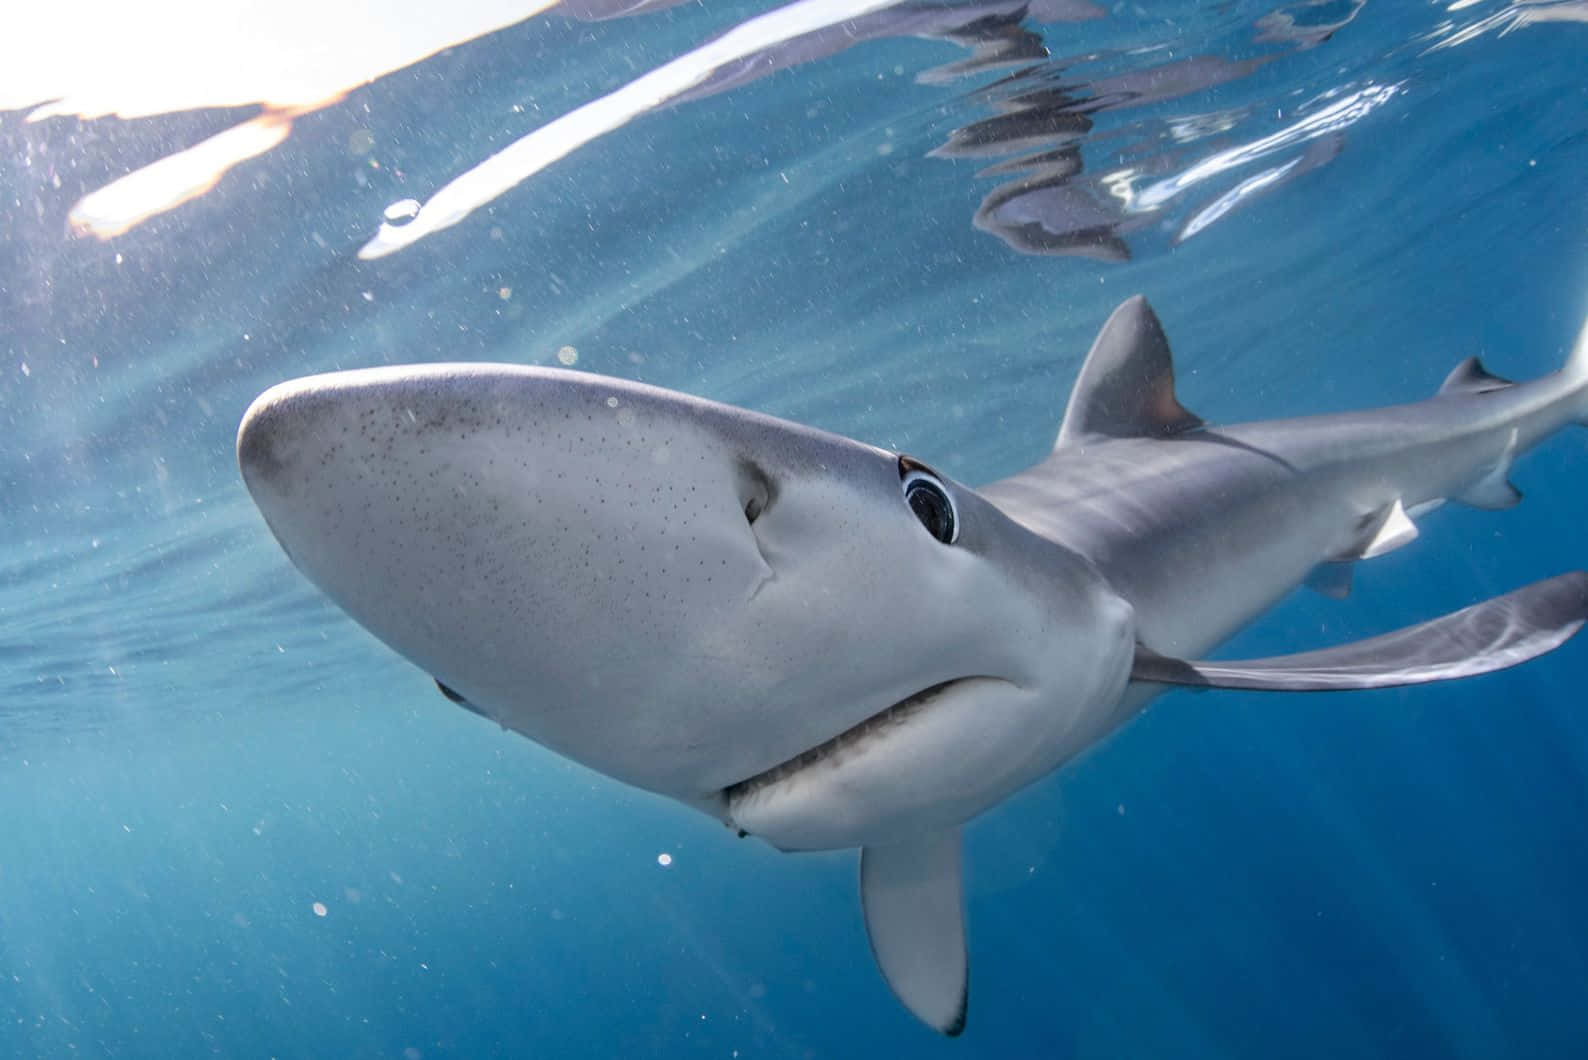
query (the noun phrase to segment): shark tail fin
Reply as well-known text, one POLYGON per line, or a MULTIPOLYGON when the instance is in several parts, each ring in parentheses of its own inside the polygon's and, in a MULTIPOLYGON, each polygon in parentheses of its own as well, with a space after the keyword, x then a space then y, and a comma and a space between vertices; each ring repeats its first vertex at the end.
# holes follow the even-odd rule
POLYGON ((1576 419, 1577 423, 1588 426, 1588 320, 1585 320, 1582 328, 1579 332, 1561 373, 1579 396, 1579 407, 1576 419))

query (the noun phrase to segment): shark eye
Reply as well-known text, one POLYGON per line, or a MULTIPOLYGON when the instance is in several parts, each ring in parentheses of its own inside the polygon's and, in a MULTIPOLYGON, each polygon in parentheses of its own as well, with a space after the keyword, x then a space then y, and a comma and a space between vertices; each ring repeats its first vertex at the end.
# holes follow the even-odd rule
POLYGON ((912 469, 903 476, 902 485, 904 497, 911 510, 934 538, 944 544, 953 544, 958 536, 957 512, 948 491, 934 475, 924 470, 912 469))

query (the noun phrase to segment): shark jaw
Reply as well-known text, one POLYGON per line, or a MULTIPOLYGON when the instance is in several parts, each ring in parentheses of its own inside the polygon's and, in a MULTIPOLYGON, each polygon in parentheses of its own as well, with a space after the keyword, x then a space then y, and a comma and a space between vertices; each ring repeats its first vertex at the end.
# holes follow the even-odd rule
POLYGON ((914 738, 913 728, 947 720, 930 714, 933 710, 953 712, 959 705, 973 702, 986 706, 1004 692, 1019 692, 1018 686, 1001 678, 980 676, 951 679, 934 685, 896 703, 834 737, 770 769, 732 785, 722 791, 729 822, 745 833, 759 835, 783 849, 823 849, 855 845, 854 838, 872 832, 867 817, 883 817, 890 828, 911 825, 891 806, 878 804, 877 797, 867 798, 857 789, 877 786, 878 781, 896 794, 905 778, 894 775, 899 745, 914 738))
POLYGON ((290 557, 331 599, 479 713, 610 776, 701 808, 782 848, 849 847, 967 819, 1053 767, 1074 749, 1075 719, 1118 697, 1131 660, 1130 610, 1081 559, 1021 528, 972 492, 897 454, 727 406, 584 373, 490 365, 441 365, 345 372, 282 384, 256 400, 239 430, 238 455, 249 490, 290 557))

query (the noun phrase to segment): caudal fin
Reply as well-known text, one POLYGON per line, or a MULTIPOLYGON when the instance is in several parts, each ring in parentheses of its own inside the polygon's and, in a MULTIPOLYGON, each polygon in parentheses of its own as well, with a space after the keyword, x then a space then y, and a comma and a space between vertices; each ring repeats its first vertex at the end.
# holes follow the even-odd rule
POLYGON ((1585 321, 1562 369, 1562 374, 1581 396, 1579 409, 1576 420, 1579 424, 1588 425, 1588 321, 1585 321))

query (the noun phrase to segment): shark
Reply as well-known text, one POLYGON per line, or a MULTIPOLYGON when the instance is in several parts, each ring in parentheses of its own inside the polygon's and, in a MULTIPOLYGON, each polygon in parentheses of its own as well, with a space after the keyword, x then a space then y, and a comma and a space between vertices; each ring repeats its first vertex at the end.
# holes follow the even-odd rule
POLYGON ((1449 500, 1494 510, 1521 500, 1509 474, 1516 459, 1559 429, 1588 420, 1588 326, 1558 372, 1527 382, 1506 381, 1469 357, 1428 400, 1386 408, 1212 427, 1180 404, 1169 343, 1146 298, 1133 296, 1109 316, 1080 369, 1051 452, 1025 471, 973 490, 918 458, 737 407, 618 378, 549 367, 446 363, 336 371, 274 385, 251 404, 239 427, 237 455, 246 487, 290 561, 350 616, 433 678, 447 699, 613 779, 675 800, 788 852, 858 848, 861 905, 872 952, 888 986, 917 1019, 949 1036, 965 1028, 969 980, 960 838, 966 823, 1105 740, 1168 688, 1337 691, 1447 680, 1509 667, 1558 648, 1588 620, 1588 573, 1573 570, 1404 629, 1266 659, 1210 659, 1217 646, 1302 584, 1343 596, 1355 564, 1411 543, 1427 513, 1449 500))

